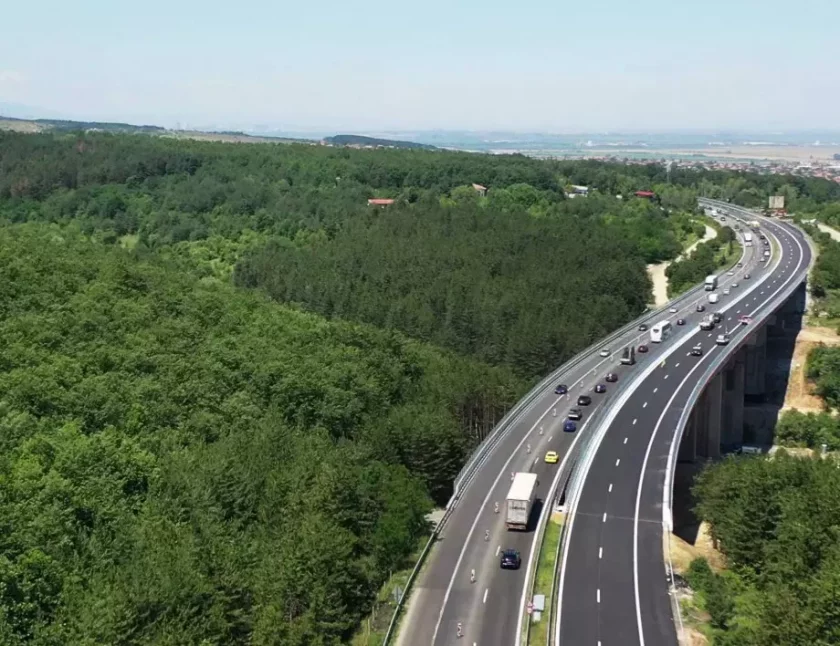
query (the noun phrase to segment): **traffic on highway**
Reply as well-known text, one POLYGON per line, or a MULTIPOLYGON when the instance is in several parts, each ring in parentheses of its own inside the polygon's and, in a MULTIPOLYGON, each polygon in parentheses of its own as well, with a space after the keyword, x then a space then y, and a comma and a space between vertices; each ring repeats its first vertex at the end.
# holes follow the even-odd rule
MULTIPOLYGON (((672 391, 662 384, 684 382, 692 365, 707 360, 738 335, 745 322, 737 318, 759 303, 790 269, 790 233, 775 230, 777 262, 759 262, 765 256, 758 247, 746 248, 739 264, 720 277, 714 300, 701 288, 650 314, 608 344, 591 348, 583 359, 536 397, 486 455, 459 497, 440 533, 439 541, 416 585, 404 621, 399 644, 447 644, 451 643, 516 644, 526 618, 527 588, 536 546, 536 526, 541 514, 552 505, 551 486, 565 480, 573 465, 573 457, 594 430, 587 427, 590 419, 606 405, 621 405, 621 421, 610 424, 624 428, 621 444, 630 443, 625 410, 630 404, 618 400, 641 386, 635 383, 644 373, 660 380, 629 426, 662 412, 672 391), (514 529, 508 521, 507 499, 518 474, 535 474, 525 529, 514 529), (700 323, 710 317, 715 329, 700 330, 700 323), (735 306, 743 301, 744 309, 735 306)), ((598 583, 596 578, 592 604, 575 594, 582 604, 561 609, 562 643, 587 643, 590 633, 598 634, 598 583), (575 624, 595 626, 577 632, 575 624)), ((575 518, 574 540, 592 543, 589 528, 581 528, 586 511, 575 518)), ((579 557, 591 569, 593 553, 589 545, 579 557)), ((570 560, 579 565, 576 551, 570 560)), ((636 463, 625 458, 627 468, 636 463)), ((658 555, 661 574, 661 548, 658 555)), ((581 504, 588 505, 586 494, 581 504)))

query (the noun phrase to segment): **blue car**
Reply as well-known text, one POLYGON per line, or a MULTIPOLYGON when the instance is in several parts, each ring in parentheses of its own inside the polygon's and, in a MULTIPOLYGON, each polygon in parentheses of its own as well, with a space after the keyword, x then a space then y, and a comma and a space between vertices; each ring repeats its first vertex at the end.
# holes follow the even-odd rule
POLYGON ((575 432, 577 427, 576 426, 575 422, 567 420, 564 424, 563 428, 564 432, 575 432))
POLYGON ((567 386, 564 384, 560 384, 556 386, 555 391, 554 389, 555 394, 562 395, 567 394, 568 390, 567 386))

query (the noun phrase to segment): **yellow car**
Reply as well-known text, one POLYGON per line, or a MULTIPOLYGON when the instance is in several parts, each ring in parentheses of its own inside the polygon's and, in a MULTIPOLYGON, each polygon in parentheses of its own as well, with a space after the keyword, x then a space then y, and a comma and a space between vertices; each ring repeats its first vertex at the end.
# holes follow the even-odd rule
POLYGON ((545 456, 545 462, 550 464, 554 464, 559 461, 559 457, 557 452, 553 451, 548 451, 545 456))

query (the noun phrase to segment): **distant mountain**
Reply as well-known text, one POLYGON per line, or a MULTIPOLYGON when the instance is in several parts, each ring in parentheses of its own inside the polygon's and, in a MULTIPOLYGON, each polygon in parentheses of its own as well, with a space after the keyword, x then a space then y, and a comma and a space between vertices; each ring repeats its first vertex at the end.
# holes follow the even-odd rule
POLYGON ((330 137, 326 137, 323 142, 329 145, 342 146, 373 147, 385 147, 434 150, 437 147, 430 145, 407 141, 384 139, 377 138, 359 135, 338 135, 330 137))
POLYGON ((53 119, 27 119, 4 116, 0 112, 0 120, 7 122, 11 129, 25 130, 24 125, 32 125, 34 131, 43 131, 48 130, 61 132, 83 130, 94 130, 115 133, 128 133, 161 134, 168 132, 165 128, 156 126, 106 122, 87 122, 53 119), (15 125, 22 126, 16 129, 15 125))

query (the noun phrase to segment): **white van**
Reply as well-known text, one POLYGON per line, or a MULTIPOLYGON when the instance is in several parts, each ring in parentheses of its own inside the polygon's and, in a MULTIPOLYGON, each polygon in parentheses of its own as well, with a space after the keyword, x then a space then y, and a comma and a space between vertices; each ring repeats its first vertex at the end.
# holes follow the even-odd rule
POLYGON ((719 295, 716 293, 709 293, 708 298, 709 302, 713 304, 718 302, 719 300, 719 295))

